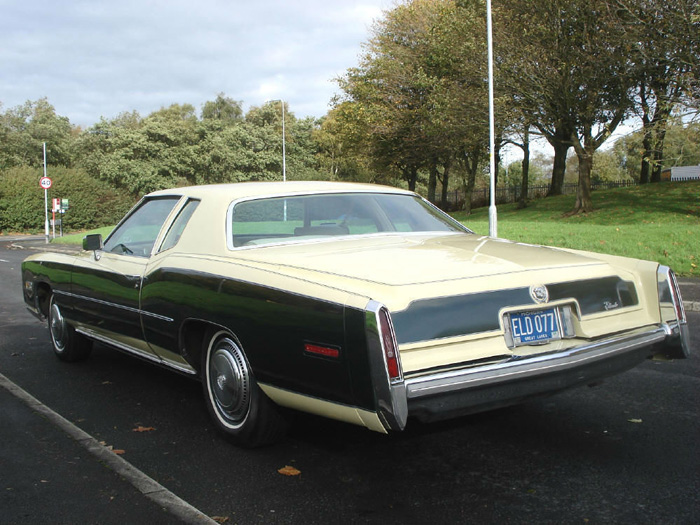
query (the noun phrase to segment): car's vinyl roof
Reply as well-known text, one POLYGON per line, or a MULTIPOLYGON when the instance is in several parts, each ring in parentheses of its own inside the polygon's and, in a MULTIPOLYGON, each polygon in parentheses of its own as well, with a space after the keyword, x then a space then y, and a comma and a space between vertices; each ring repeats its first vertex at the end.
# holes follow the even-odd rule
POLYGON ((226 184, 216 184, 175 188, 153 192, 148 196, 180 195, 195 198, 203 198, 216 197, 230 200, 242 198, 258 197, 278 195, 320 192, 381 192, 402 193, 411 194, 411 192, 397 188, 379 185, 320 181, 289 181, 287 182, 249 182, 226 184))

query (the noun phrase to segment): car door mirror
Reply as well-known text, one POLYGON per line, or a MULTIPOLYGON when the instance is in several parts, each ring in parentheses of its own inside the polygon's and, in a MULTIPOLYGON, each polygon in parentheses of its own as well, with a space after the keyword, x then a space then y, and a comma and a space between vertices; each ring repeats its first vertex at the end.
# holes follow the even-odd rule
POLYGON ((82 242, 82 246, 83 250, 88 251, 97 251, 103 249, 103 242, 101 234, 91 234, 84 237, 82 242))

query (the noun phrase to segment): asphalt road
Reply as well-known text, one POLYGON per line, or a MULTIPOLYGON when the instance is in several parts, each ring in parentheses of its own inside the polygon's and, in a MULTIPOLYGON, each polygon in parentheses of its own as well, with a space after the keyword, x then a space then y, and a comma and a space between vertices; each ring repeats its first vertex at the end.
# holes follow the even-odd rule
MULTIPOLYGON (((524 405, 438 424, 424 425, 411 421, 405 433, 386 436, 348 425, 302 415, 296 418, 288 438, 274 446, 256 450, 237 449, 218 437, 209 421, 198 383, 98 345, 87 363, 65 364, 53 357, 46 327, 23 309, 19 265, 27 251, 10 250, 0 241, 0 373, 103 444, 124 452, 120 457, 205 514, 225 523, 631 523, 700 523, 700 312, 689 312, 693 353, 691 360, 646 363, 595 388, 583 388, 524 405), (290 464, 302 473, 293 477, 281 475, 277 470, 290 464)), ((122 523, 126 521, 169 523, 177 521, 160 506, 151 503, 119 476, 106 480, 108 468, 44 420, 29 421, 16 398, 0 390, 0 434, 13 445, 0 444, 0 523, 122 523), (57 480, 41 459, 56 466, 57 480)))

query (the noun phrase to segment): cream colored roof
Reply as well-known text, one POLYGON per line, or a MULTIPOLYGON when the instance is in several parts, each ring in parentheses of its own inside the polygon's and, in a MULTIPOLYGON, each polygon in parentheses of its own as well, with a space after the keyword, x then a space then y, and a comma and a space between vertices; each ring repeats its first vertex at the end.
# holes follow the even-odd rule
POLYGON ((378 192, 411 193, 397 188, 373 184, 363 184, 339 182, 313 181, 289 181, 287 182, 249 182, 226 184, 216 184, 175 188, 153 192, 149 196, 177 195, 210 200, 225 200, 229 202, 237 199, 250 197, 280 195, 312 193, 317 192, 378 192))

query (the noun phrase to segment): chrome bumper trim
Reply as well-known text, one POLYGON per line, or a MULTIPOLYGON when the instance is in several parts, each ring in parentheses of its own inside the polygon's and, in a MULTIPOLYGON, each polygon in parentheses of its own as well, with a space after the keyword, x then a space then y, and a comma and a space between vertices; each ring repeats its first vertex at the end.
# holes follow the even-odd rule
POLYGON ((448 371, 406 379, 406 392, 409 414, 425 420, 442 419, 518 403, 530 398, 552 393, 582 384, 589 384, 632 367, 653 354, 655 345, 664 344, 667 334, 663 326, 640 329, 620 336, 612 337, 571 348, 565 351, 522 358, 514 358, 506 362, 448 371))
POLYGON ((663 325, 666 335, 665 346, 671 350, 670 355, 671 358, 688 358, 690 354, 690 341, 689 328, 687 322, 676 321, 678 322, 671 322, 663 325))

